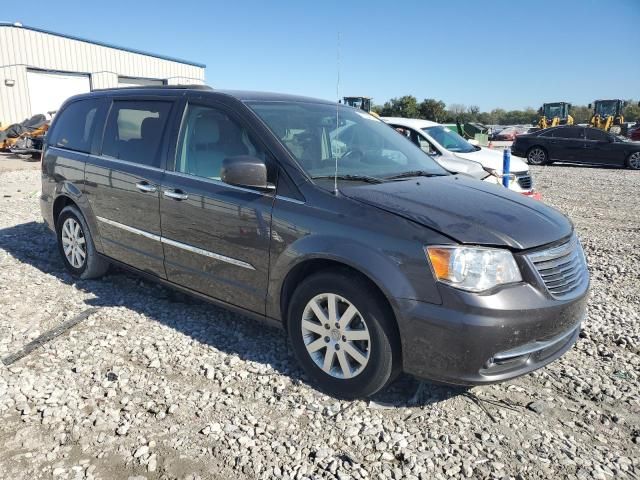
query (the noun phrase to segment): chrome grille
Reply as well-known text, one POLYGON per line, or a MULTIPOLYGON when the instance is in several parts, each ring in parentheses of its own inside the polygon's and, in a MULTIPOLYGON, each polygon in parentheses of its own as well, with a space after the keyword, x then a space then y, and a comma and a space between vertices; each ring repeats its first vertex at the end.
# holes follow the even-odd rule
POLYGON ((566 298, 589 281, 589 276, 585 258, 582 247, 574 234, 570 240, 559 246, 526 255, 527 256, 550 294, 556 298, 566 298))
POLYGON ((519 185, 522 189, 528 190, 532 188, 533 183, 532 178, 530 175, 520 175, 522 176, 517 176, 517 181, 519 185))

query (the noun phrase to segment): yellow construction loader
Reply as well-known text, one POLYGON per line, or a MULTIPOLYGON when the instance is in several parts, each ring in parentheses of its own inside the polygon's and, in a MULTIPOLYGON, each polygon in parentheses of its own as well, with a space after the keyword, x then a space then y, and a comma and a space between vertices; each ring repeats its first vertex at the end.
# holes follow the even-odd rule
POLYGON ((611 100, 595 100, 593 104, 589 104, 589 109, 593 108, 593 112, 590 121, 591 126, 617 135, 624 134, 625 126, 623 112, 627 102, 620 99, 613 99, 611 100))
POLYGON ((545 103, 538 111, 539 116, 538 127, 542 129, 548 128, 560 125, 573 125, 574 121, 573 117, 568 113, 571 108, 571 104, 566 102, 555 102, 553 103, 545 103))
POLYGON ((372 97, 358 96, 350 96, 346 97, 343 97, 343 102, 344 104, 364 111, 376 117, 379 117, 379 115, 371 110, 372 104, 372 97))
POLYGON ((360 109, 368 113, 372 112, 371 111, 371 103, 372 99, 371 97, 357 96, 350 96, 346 97, 343 97, 343 103, 352 107, 360 109))

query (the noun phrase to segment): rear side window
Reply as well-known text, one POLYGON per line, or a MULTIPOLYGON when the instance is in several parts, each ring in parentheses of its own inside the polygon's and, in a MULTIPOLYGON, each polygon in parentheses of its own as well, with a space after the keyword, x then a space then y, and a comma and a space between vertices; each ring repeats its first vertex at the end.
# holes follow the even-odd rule
POLYGON ((102 151, 103 155, 144 165, 156 167, 160 167, 160 157, 159 152, 163 134, 170 112, 172 103, 160 101, 114 101, 107 122, 102 151))
POLYGON ((567 128, 559 128, 554 130, 552 135, 554 138, 577 139, 583 139, 584 129, 581 127, 569 127, 567 128))
POLYGON ((48 135, 48 141, 50 145, 65 149, 87 153, 91 150, 91 142, 96 125, 101 102, 97 99, 89 99, 74 102, 69 105, 61 112, 56 120, 54 131, 48 135))

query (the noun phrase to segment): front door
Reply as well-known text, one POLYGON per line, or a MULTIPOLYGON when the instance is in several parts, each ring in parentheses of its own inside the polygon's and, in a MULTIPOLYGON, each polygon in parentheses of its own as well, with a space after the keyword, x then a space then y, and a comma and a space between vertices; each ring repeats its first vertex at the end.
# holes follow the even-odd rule
POLYGON ((143 271, 165 278, 163 251, 161 240, 159 195, 163 174, 163 154, 165 142, 163 133, 166 129, 174 102, 170 98, 152 100, 114 100, 111 106, 106 125, 101 154, 88 156, 85 174, 86 190, 93 212, 97 219, 104 251, 106 255, 143 271))
POLYGON ((176 151, 174 170, 167 172, 161 188, 160 206, 165 262, 168 280, 236 306, 264 314, 268 279, 269 251, 272 209, 275 195, 255 190, 228 185, 220 180, 222 164, 225 158, 238 155, 250 155, 266 159, 265 150, 254 140, 240 121, 222 107, 201 98, 198 103, 189 103, 186 108, 176 151))
POLYGON ((584 154, 583 154, 585 162, 597 164, 622 165, 624 162, 624 158, 621 152, 612 147, 612 139, 608 133, 596 128, 585 128, 584 154))

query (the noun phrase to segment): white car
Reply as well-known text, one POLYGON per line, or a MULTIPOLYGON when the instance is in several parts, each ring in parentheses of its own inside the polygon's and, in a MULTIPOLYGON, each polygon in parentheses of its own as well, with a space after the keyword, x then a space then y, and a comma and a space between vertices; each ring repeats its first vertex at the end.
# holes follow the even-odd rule
MULTIPOLYGON (((383 121, 395 128, 402 130, 407 137, 424 151, 430 155, 447 170, 458 173, 466 173, 464 160, 480 164, 486 175, 482 180, 502 185, 503 169, 503 152, 473 145, 451 129, 435 122, 426 120, 391 117, 382 117, 383 121)), ((509 189, 527 195, 534 195, 533 183, 528 164, 521 158, 512 156, 510 163, 509 189)), ((469 164, 470 169, 474 168, 469 164)))

